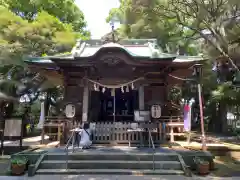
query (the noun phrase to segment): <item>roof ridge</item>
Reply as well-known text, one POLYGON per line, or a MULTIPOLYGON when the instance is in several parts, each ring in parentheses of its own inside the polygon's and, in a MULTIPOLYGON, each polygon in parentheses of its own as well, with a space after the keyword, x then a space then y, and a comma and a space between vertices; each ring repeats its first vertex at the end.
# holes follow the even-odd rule
MULTIPOLYGON (((116 44, 127 45, 140 45, 150 43, 157 44, 157 39, 123 39, 119 40, 116 44)), ((78 40, 77 43, 78 44, 82 42, 84 42, 93 46, 96 45, 102 46, 103 45, 107 43, 102 40, 100 39, 92 39, 90 40, 78 40)), ((110 42, 106 42, 108 43, 110 42)))

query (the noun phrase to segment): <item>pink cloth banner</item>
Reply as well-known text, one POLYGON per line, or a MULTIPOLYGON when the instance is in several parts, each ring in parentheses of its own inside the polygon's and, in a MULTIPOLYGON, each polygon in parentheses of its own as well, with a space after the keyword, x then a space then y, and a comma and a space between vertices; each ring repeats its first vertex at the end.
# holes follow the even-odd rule
POLYGON ((187 104, 185 105, 184 106, 184 130, 188 132, 190 131, 190 127, 191 123, 190 125, 191 121, 190 123, 191 119, 191 114, 189 113, 191 113, 190 109, 191 107, 187 104))

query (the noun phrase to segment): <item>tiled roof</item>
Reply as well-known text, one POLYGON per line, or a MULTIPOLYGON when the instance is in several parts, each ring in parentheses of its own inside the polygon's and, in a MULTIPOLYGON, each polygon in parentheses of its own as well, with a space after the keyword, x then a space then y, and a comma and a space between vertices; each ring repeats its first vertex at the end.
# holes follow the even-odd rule
POLYGON ((62 59, 71 60, 75 60, 75 58, 82 57, 86 57, 86 58, 94 56, 98 52, 103 49, 114 48, 118 48, 124 51, 136 59, 139 58, 143 59, 141 58, 147 57, 145 58, 151 60, 172 59, 170 60, 175 59, 174 62, 189 62, 202 60, 202 58, 201 57, 183 56, 179 56, 175 54, 173 54, 163 53, 162 49, 157 45, 157 40, 155 39, 133 39, 129 40, 122 40, 116 43, 113 42, 105 43, 101 40, 95 40, 77 41, 76 45, 73 48, 70 54, 59 55, 50 57, 31 58, 25 61, 28 61, 26 62, 41 63, 53 63, 50 59, 54 57, 54 59, 58 58, 62 59))

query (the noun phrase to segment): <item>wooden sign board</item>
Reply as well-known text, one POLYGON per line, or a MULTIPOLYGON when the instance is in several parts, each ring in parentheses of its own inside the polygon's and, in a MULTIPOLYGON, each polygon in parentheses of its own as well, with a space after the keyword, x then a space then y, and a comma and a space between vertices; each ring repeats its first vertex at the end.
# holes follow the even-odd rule
POLYGON ((22 131, 22 120, 20 119, 6 119, 5 123, 4 136, 7 137, 21 137, 22 131))
POLYGON ((137 110, 135 111, 134 112, 134 120, 138 122, 147 121, 151 120, 150 119, 150 112, 148 111, 137 110))

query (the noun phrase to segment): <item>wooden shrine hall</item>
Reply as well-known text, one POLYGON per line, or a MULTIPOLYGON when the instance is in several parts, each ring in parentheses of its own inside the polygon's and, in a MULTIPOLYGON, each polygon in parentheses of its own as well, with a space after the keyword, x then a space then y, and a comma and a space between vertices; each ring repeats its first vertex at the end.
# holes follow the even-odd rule
POLYGON ((172 141, 175 135, 183 135, 183 125, 182 112, 173 108, 167 98, 170 90, 173 85, 183 83, 174 77, 179 77, 184 78, 190 76, 193 70, 189 68, 203 60, 201 57, 181 56, 174 54, 163 53, 157 44, 157 40, 153 39, 131 39, 129 40, 122 40, 116 43, 113 42, 105 43, 100 40, 94 40, 78 41, 70 54, 46 57, 39 57, 31 58, 25 61, 32 70, 38 72, 48 80, 52 85, 56 86, 60 85, 64 87, 63 110, 66 106, 74 108, 74 117, 70 118, 65 117, 61 117, 61 123, 70 122, 70 126, 77 126, 81 123, 86 121, 90 122, 90 126, 94 129, 93 139, 94 143, 109 143, 114 141, 116 143, 128 143, 130 138, 132 142, 138 142, 138 134, 131 134, 127 133, 127 129, 132 128, 141 121, 158 124, 155 128, 156 132, 153 137, 155 142, 160 142, 170 136, 172 141), (154 115, 154 108, 158 110, 158 113, 154 115))

